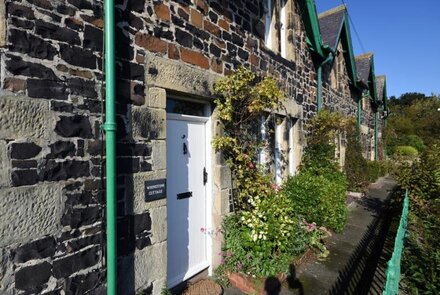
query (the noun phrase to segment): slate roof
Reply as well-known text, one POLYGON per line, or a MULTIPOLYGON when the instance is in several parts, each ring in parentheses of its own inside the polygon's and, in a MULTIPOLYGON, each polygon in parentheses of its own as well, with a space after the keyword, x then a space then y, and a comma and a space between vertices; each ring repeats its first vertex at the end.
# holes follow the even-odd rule
POLYGON ((376 89, 379 101, 383 99, 384 92, 385 80, 385 76, 383 75, 381 76, 376 76, 376 89))
POLYGON ((368 86, 368 80, 370 72, 370 67, 371 63, 372 53, 368 53, 355 57, 356 62, 356 66, 358 78, 365 86, 368 86))
POLYGON ((336 49, 338 41, 338 38, 340 31, 344 15, 346 11, 346 5, 341 5, 328 11, 322 13, 318 16, 319 20, 319 25, 322 39, 325 45, 329 45, 332 49, 336 49))

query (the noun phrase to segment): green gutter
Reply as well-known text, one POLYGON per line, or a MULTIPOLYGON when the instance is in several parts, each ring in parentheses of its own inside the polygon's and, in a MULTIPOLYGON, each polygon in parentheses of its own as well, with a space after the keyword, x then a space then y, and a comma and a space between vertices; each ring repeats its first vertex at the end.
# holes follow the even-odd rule
POLYGON ((363 95, 361 91, 361 95, 358 101, 357 108, 357 124, 360 131, 361 129, 361 125, 362 121, 361 123, 362 109, 362 103, 363 95))
POLYGON ((116 242, 117 238, 116 225, 116 132, 115 109, 115 59, 114 8, 114 0, 104 0, 105 44, 105 115, 106 121, 102 128, 105 130, 106 150, 106 231, 107 237, 106 241, 107 269, 107 295, 117 295, 117 253, 116 242))

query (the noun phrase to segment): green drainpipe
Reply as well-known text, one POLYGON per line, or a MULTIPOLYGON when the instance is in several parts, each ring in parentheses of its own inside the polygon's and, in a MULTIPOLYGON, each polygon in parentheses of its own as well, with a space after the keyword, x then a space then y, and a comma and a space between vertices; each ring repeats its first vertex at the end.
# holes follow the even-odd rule
POLYGON ((104 0, 105 42, 105 116, 106 120, 104 125, 106 145, 106 222, 107 244, 106 248, 107 256, 107 295, 117 295, 117 255, 116 242, 117 238, 116 225, 116 132, 115 109, 115 48, 114 19, 114 0, 104 0))
POLYGON ((374 114, 374 160, 377 161, 378 159, 378 114, 377 110, 374 114))
POLYGON ((357 121, 358 129, 361 130, 361 125, 362 121, 361 123, 362 111, 362 104, 363 94, 361 94, 361 96, 359 100, 358 99, 357 110, 357 121))
POLYGON ((318 65, 317 72, 317 110, 318 112, 321 110, 322 106, 322 68, 324 65, 332 60, 334 56, 334 54, 332 51, 327 58, 318 65))

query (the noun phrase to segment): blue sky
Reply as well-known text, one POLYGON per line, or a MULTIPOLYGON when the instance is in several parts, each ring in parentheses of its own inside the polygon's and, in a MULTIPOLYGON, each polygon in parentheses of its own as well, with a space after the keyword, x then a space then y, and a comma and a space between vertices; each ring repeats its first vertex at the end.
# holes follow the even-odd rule
MULTIPOLYGON (((440 0, 421 0, 417 1, 403 0, 345 0, 350 15, 359 35, 366 52, 374 52, 376 75, 386 74, 387 78, 387 94, 397 96, 406 92, 421 92, 429 95, 433 92, 440 95, 440 0)), ((341 0, 315 0, 318 14, 341 4, 341 0)), ((351 26, 352 38, 355 56, 363 53, 354 31, 351 26)))

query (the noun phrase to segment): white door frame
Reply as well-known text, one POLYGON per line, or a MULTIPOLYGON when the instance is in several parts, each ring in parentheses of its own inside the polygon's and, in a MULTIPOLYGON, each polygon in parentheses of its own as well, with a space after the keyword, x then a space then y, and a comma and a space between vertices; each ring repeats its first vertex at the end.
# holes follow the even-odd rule
MULTIPOLYGON (((213 195, 213 176, 214 178, 213 162, 212 133, 212 115, 211 106, 209 102, 185 98, 178 96, 171 96, 170 94, 169 98, 196 102, 205 104, 204 113, 204 117, 173 113, 166 113, 166 120, 174 120, 192 122, 201 122, 205 123, 205 149, 206 153, 205 160, 205 165, 208 176, 205 188, 205 197, 206 219, 205 223, 207 229, 214 231, 212 228, 213 223, 212 218, 213 213, 212 209, 213 195)), ((207 234, 206 239, 207 263, 206 268, 208 268, 208 273, 211 277, 213 273, 212 252, 213 237, 211 235, 207 234)), ((168 286, 169 287, 173 287, 179 283, 168 286)), ((190 279, 185 277, 183 280, 190 279)))

